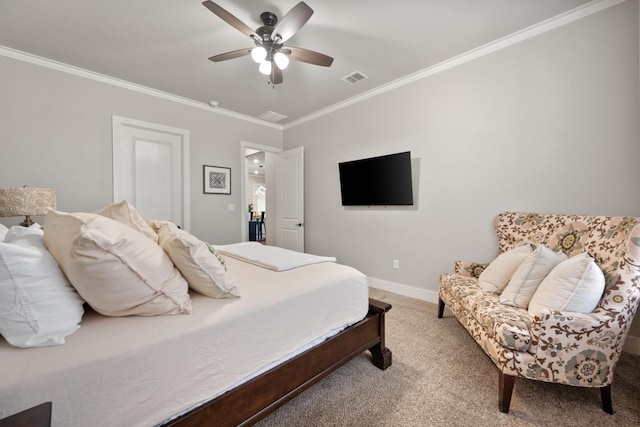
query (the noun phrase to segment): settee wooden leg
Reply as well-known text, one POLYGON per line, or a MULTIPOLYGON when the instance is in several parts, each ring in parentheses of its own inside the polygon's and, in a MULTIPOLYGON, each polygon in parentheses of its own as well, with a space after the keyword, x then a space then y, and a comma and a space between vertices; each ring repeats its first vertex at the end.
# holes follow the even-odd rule
POLYGON ((604 411, 610 414, 613 414, 614 412, 612 405, 611 390, 611 385, 607 385, 607 386, 601 388, 601 394, 602 406, 604 411))
POLYGON ((438 318, 443 318, 443 316, 445 305, 444 301, 440 298, 439 297, 438 304, 438 318))
POLYGON ((500 371, 499 376, 499 408, 501 412, 505 413, 509 413, 510 402, 511 398, 516 377, 511 375, 507 375, 500 371))

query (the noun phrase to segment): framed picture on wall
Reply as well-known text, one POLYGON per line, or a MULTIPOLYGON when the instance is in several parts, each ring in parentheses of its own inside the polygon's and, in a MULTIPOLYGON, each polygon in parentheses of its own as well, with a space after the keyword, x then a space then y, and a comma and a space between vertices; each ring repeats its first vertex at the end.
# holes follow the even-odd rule
POLYGON ((214 166, 204 165, 203 168, 203 186, 205 194, 231 194, 231 168, 214 166))

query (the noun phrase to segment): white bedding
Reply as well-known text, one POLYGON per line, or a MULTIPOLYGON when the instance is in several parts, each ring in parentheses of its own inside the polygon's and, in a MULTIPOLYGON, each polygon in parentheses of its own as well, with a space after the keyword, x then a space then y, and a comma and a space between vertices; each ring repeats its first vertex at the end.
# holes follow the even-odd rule
POLYGON ((12 347, 0 338, 0 419, 45 401, 53 401, 52 426, 149 426, 161 423, 240 384, 268 367, 288 358, 314 343, 364 318, 368 308, 368 290, 366 277, 353 268, 330 262, 320 263, 281 272, 276 272, 227 257, 227 266, 242 296, 234 299, 213 299, 192 293, 193 312, 189 315, 109 318, 90 311, 85 316, 80 330, 69 336, 63 346, 24 349, 12 347))
POLYGON ((257 242, 242 242, 234 244, 215 246, 215 249, 224 254, 241 260, 256 265, 276 271, 284 271, 312 264, 327 262, 335 262, 337 258, 333 257, 321 256, 294 251, 274 246, 269 246, 263 245, 257 242))

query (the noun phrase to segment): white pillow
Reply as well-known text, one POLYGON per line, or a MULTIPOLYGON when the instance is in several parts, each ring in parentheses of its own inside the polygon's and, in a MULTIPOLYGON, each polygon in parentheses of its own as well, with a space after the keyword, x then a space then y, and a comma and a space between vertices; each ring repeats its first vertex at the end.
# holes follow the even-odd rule
POLYGON ((188 282, 190 288, 204 295, 215 298, 222 298, 239 296, 236 286, 227 274, 225 267, 215 250, 189 233, 170 224, 158 228, 159 243, 188 282))
POLYGON ((521 265, 517 268, 500 297, 500 302, 507 305, 516 306, 527 308, 534 293, 543 280, 555 266, 568 258, 563 252, 555 252, 543 245, 539 245, 534 251, 527 255, 521 265))
POLYGON ((591 257, 586 253, 582 253, 558 264, 541 283, 531 299, 528 309, 529 314, 533 316, 546 308, 554 310, 572 312, 589 313, 593 311, 602 297, 605 285, 605 279, 602 271, 591 257))
POLYGON ((2 242, 3 241, 8 230, 8 228, 2 224, 0 224, 0 242, 2 242))
POLYGON ((191 305, 187 283, 177 270, 163 249, 143 234, 122 223, 100 215, 89 213, 69 213, 51 211, 45 216, 44 231, 44 242, 78 293, 99 313, 110 316, 122 316, 133 315, 150 316, 168 314, 191 313, 191 305))
POLYGON ((40 227, 30 227, 14 226, 6 233, 5 241, 0 244, 0 333, 12 345, 20 347, 38 347, 64 344, 66 337, 80 328, 80 323, 84 312, 83 301, 68 281, 43 243, 43 232, 40 227))
POLYGON ((156 243, 158 242, 158 236, 154 231, 147 223, 134 206, 124 199, 123 201, 111 204, 102 209, 94 212, 97 214, 113 219, 126 225, 142 233, 156 243))
POLYGON ((479 285, 483 290, 500 294, 506 286, 516 270, 531 251, 531 244, 525 244, 501 254, 488 265, 479 277, 479 285))

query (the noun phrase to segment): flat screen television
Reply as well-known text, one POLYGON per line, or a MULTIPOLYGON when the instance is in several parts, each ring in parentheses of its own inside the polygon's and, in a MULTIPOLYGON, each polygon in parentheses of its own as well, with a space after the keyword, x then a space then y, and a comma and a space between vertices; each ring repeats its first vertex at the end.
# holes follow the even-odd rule
POLYGON ((409 151, 339 163, 339 170, 342 204, 344 206, 369 206, 400 205, 413 205, 412 175, 411 166, 411 156, 409 151))

